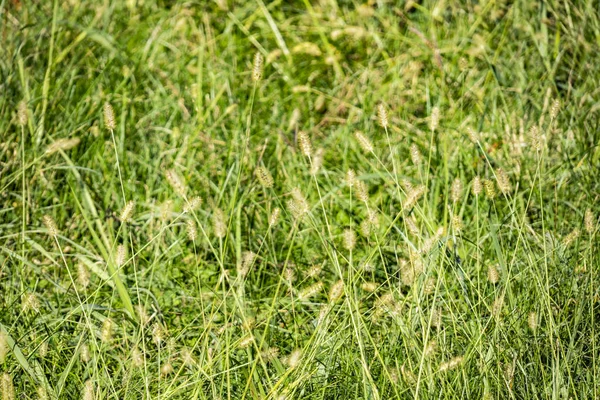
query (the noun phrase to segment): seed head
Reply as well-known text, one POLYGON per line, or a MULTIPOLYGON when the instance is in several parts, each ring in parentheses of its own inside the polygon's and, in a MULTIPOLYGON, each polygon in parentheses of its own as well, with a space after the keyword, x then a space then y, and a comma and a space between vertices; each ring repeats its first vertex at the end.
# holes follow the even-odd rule
POLYGON ((451 199, 455 204, 461 197, 463 188, 461 180, 457 177, 453 182, 451 189, 451 199))
POLYGON ((93 383, 89 378, 85 383, 84 385, 82 397, 83 400, 94 400, 95 398, 95 392, 93 383))
POLYGON ((432 109, 430 127, 432 131, 435 131, 439 125, 440 115, 440 110, 437 106, 432 109))
POLYGON ((422 160, 422 157, 418 147, 415 143, 410 146, 410 156, 413 163, 416 166, 420 165, 422 160))
POLYGON ((144 362, 144 356, 142 352, 136 347, 132 350, 132 360, 133 366, 137 368, 141 368, 143 366, 144 362))
POLYGON ((178 175, 173 169, 170 169, 165 172, 165 177, 176 193, 182 196, 185 196, 187 189, 181 179, 178 175))
POLYGON ((492 265, 491 264, 488 268, 488 281, 493 284, 494 284, 498 283, 499 279, 499 273, 496 267, 492 265))
POLYGON ((114 130, 116 127, 115 117, 113 108, 111 104, 105 101, 103 109, 104 117, 104 121, 106 128, 110 130, 114 130))
POLYGON ((89 285, 90 283, 90 273, 89 271, 83 263, 78 263, 77 268, 77 280, 81 288, 85 290, 89 285))
POLYGON ((591 209, 588 208, 585 213, 584 218, 584 223, 586 232, 590 235, 591 235, 595 232, 596 226, 595 217, 591 209))
POLYGON ((332 286, 329 293, 329 300, 332 304, 338 301, 344 293, 344 283, 341 279, 334 284, 332 286))
POLYGON ((412 216, 408 216, 410 217, 405 218, 405 223, 410 233, 416 236, 417 235, 421 232, 420 231, 413 217, 412 216))
POLYGON ((459 234, 462 230, 463 226, 460 216, 456 215, 453 215, 452 218, 452 227, 455 233, 455 234, 459 234))
POLYGON ((477 133, 472 127, 468 127, 467 130, 467 134, 471 142, 475 144, 479 141, 479 138, 477 133))
POLYGON ((295 218, 299 220, 306 214, 310 211, 308 203, 304 196, 298 188, 294 188, 291 193, 292 197, 287 203, 289 211, 295 218))
POLYGON ((355 184, 356 179, 356 175, 353 169, 349 169, 346 174, 346 184, 351 187, 355 184))
POLYGON ((309 286, 302 290, 298 293, 298 298, 301 300, 306 300, 318 294, 322 291, 323 287, 323 283, 322 282, 318 282, 314 284, 309 286))
POLYGON ((496 196, 496 192, 494 182, 490 180, 484 178, 483 183, 487 198, 494 199, 496 196))
POLYGON ((80 358, 83 363, 88 363, 90 360, 91 359, 89 347, 87 344, 88 343, 82 343, 81 347, 80 348, 80 358))
POLYGON ((312 159, 310 173, 312 176, 317 175, 322 166, 324 158, 324 150, 320 147, 315 153, 312 159))
POLYGON ((46 389, 42 386, 40 386, 37 388, 38 400, 48 400, 48 397, 46 389))
POLYGON ((1 330, 0 332, 0 364, 3 364, 8 353, 8 344, 5 336, 3 332, 1 330))
POLYGON ((539 129, 537 125, 533 125, 530 129, 529 134, 532 146, 537 152, 541 151, 543 147, 543 139, 539 129))
POLYGON ((312 147, 310 139, 307 133, 303 131, 299 131, 301 132, 298 132, 297 139, 298 145, 303 155, 307 156, 305 157, 310 157, 312 152, 312 147))
POLYGON ((189 213, 195 210, 200 206, 202 202, 202 198, 198 196, 195 196, 188 201, 184 206, 183 211, 185 213, 189 213))
POLYGON ((24 126, 28 123, 27 105, 25 101, 21 101, 18 105, 17 114, 18 118, 18 122, 20 126, 24 126))
POLYGON ((343 238, 344 248, 350 251, 352 251, 354 248, 356 244, 356 235, 353 229, 347 229, 344 231, 343 238))
POLYGON ((254 341, 254 337, 251 335, 247 335, 240 340, 239 345, 240 348, 246 348, 251 345, 254 341))
POLYGON ((269 226, 272 227, 277 224, 280 214, 281 210, 279 208, 275 208, 269 217, 269 226))
POLYGON ((46 150, 46 154, 52 154, 61 150, 65 151, 73 148, 77 146, 80 142, 80 138, 74 137, 76 138, 68 138, 58 139, 48 146, 46 150))
POLYGON ((197 238, 197 229, 194 221, 189 219, 186 223, 186 232, 188 237, 190 241, 195 242, 197 238))
POLYGON ((260 166, 256 169, 256 176, 260 184, 264 187, 269 188, 273 186, 274 182, 273 178, 271 174, 267 168, 260 166))
POLYGON ((550 117, 552 121, 554 121, 558 115, 558 114, 560 110, 560 101, 559 99, 555 99, 552 104, 550 108, 550 117))
POLYGON ((213 212, 212 221, 213 231, 216 237, 221 239, 226 236, 227 228, 225 216, 223 212, 220 208, 215 208, 213 212))
POLYGON ((355 137, 359 145, 365 153, 372 153, 374 150, 373 146, 371 142, 362 132, 358 131, 355 133, 355 137))
POLYGON ((388 125, 388 115, 387 110, 384 104, 380 103, 377 107, 377 112, 379 124, 385 129, 387 129, 388 125))
POLYGON ((121 244, 117 246, 117 247, 115 255, 115 263, 117 267, 118 267, 122 266, 125 262, 127 257, 127 248, 123 245, 121 244))
POLYGON ((477 197, 481 194, 483 189, 482 182, 481 178, 479 176, 475 176, 474 180, 473 178, 472 189, 473 195, 477 197))
POLYGON ((580 233, 579 229, 576 228, 572 231, 564 238, 563 243, 565 247, 568 247, 570 245, 579 237, 580 233))
POLYGON ((38 313, 40 309, 40 305, 39 300, 35 294, 33 293, 27 293, 23 295, 22 300, 22 310, 24 313, 33 312, 38 313))
POLYGON ((255 260, 257 256, 254 252, 250 251, 245 251, 242 255, 241 266, 240 264, 240 269, 238 272, 241 276, 245 276, 248 272, 254 263, 255 260))
POLYGON ((254 56, 252 74, 252 79, 255 83, 261 80, 262 76, 263 63, 263 59, 262 55, 258 52, 256 52, 254 56))
POLYGON ((499 317, 502 311, 504 304, 504 296, 498 296, 494 301, 492 305, 492 309, 491 312, 494 317, 499 317))
POLYGON ((122 210, 119 218, 122 223, 126 223, 130 221, 132 217, 135 210, 135 201, 133 200, 129 200, 125 205, 122 210))
POLYGON ((59 231, 56 224, 54 220, 51 216, 47 215, 43 216, 42 220, 47 230, 49 235, 54 238, 58 236, 59 231))
POLYGON ((288 364, 290 368, 295 368, 299 366, 302 356, 302 352, 300 349, 296 349, 288 356, 287 360, 287 364, 288 364))
POLYGON ((6 372, 2 375, 1 380, 1 386, 2 400, 15 400, 15 395, 12 377, 7 373, 6 372))
POLYGON ((369 199, 368 191, 368 187, 367 186, 363 181, 357 180, 356 180, 354 185, 355 189, 355 194, 357 199, 362 202, 367 203, 369 199))
POLYGON ((166 376, 170 374, 174 371, 172 364, 168 362, 164 363, 166 364, 163 364, 160 370, 160 372, 162 376, 166 376))
POLYGON ((538 324, 537 320, 537 316, 536 312, 530 312, 527 320, 529 328, 533 331, 536 331, 538 324))
POLYGON ((106 318, 103 323, 101 331, 101 340, 103 343, 107 343, 112 339, 113 327, 113 322, 110 318, 106 318))
POLYGON ((496 171, 496 175, 498 188, 499 188, 501 193, 506 194, 508 194, 511 190, 511 186, 509 178, 507 174, 503 169, 499 168, 496 171))
POLYGON ((459 356, 453 358, 446 362, 440 364, 439 368, 438 368, 440 372, 451 370, 459 366, 463 361, 463 357, 459 356))
POLYGON ((409 210, 413 208, 417 202, 423 195, 425 192, 425 186, 421 185, 409 191, 403 205, 405 210, 409 210))

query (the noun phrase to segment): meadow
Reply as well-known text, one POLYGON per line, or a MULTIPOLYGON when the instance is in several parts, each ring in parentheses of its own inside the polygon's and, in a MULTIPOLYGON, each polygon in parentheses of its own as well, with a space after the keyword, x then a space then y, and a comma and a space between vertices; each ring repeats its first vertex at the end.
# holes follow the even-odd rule
POLYGON ((592 399, 600 396, 599 278, 600 120, 600 6, 593 0, 124 0, 0 0, 0 400, 31 399, 592 399))

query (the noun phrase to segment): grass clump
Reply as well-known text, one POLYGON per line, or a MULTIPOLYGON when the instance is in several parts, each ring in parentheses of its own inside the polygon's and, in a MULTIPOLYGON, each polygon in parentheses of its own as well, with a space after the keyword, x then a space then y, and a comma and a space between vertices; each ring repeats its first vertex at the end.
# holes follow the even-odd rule
POLYGON ((0 48, 0 198, 0 367, 2 399, 25 398, 228 398, 592 398, 598 396, 598 225, 599 173, 596 41, 600 19, 587 2, 355 1, 70 1, 64 2, 0 2, 3 44, 0 48))

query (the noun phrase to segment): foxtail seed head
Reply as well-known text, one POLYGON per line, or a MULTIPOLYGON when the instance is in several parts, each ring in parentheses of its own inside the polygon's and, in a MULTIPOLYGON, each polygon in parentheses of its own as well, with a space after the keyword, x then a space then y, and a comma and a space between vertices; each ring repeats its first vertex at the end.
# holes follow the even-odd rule
POLYGON ((385 129, 387 129, 388 125, 388 115, 387 110, 384 104, 380 103, 377 107, 377 113, 379 124, 385 129))
POLYGON ((596 226, 595 217, 591 209, 588 208, 585 213, 584 218, 584 224, 586 232, 590 235, 594 233, 596 226))
POLYGON ((194 221, 189 219, 186 223, 186 232, 188 237, 190 241, 195 242, 197 238, 197 229, 194 221))
POLYGON ((303 131, 299 131, 301 132, 298 132, 297 140, 299 148, 303 155, 307 156, 305 157, 310 157, 312 152, 312 147, 311 143, 310 138, 306 132, 303 131))
POLYGON ((455 203, 459 201, 462 195, 462 192, 463 188, 461 180, 457 177, 453 182, 452 186, 451 187, 451 200, 455 203))
POLYGON ((14 390, 13 381, 11 375, 5 372, 2 376, 1 379, 1 386, 2 400, 15 400, 15 394, 14 390))
POLYGON ((368 153, 372 153, 374 149, 372 143, 362 132, 358 131, 355 134, 356 139, 359 145, 363 150, 364 152, 368 153))
POLYGON ((122 223, 126 223, 130 221, 133 215, 135 208, 135 201, 133 200, 129 200, 125 205, 122 210, 119 218, 122 223))
POLYGON ((125 246, 121 244, 117 246, 115 258, 115 263, 118 267, 122 266, 125 262, 127 257, 127 250, 125 246))
POLYGON ((474 180, 473 178, 472 189, 473 195, 477 197, 478 196, 481 194, 483 188, 481 179, 479 176, 475 176, 474 180))
POLYGON ((47 230, 49 235, 54 238, 58 236, 59 231, 56 224, 54 220, 51 216, 47 215, 44 215, 42 219, 43 223, 45 226, 47 230))
POLYGON ((343 234, 343 240, 344 248, 347 250, 352 251, 354 248, 356 244, 356 235, 353 229, 346 229, 343 234))
POLYGON ((502 194, 508 194, 511 190, 511 186, 509 178, 507 174, 503 169, 499 168, 496 171, 497 184, 502 194))
POLYGON ((420 165, 422 160, 422 157, 418 147, 415 143, 410 146, 410 156, 413 163, 416 166, 420 165))
POLYGON ((26 125, 28 121, 27 108, 25 101, 21 101, 18 105, 17 114, 18 118, 18 122, 20 126, 24 126, 26 125))
POLYGON ((257 82, 261 80, 262 76, 263 63, 263 59, 262 55, 258 52, 256 52, 254 58, 253 62, 252 77, 253 82, 257 82))
POLYGON ((269 226, 272 227, 277 224, 280 214, 281 210, 279 208, 275 208, 269 217, 269 226))
POLYGON ((257 179, 262 186, 266 188, 269 188, 273 186, 274 182, 273 178, 271 174, 267 168, 260 166, 256 169, 256 175, 257 179))
POLYGON ((431 116, 430 127, 432 131, 434 131, 438 128, 439 124, 440 116, 440 110, 437 106, 432 109, 431 116))
POLYGON ((332 286, 329 293, 329 300, 332 304, 338 301, 344 293, 344 283, 341 279, 334 284, 332 286))
POLYGON ((109 102, 105 102, 103 107, 104 121, 106 128, 110 130, 114 130, 116 127, 116 125, 114 111, 112 106, 109 102))
POLYGON ((212 221, 213 231, 216 237, 221 239, 226 236, 227 226, 225 220, 225 216, 223 212, 220 208, 215 208, 213 212, 213 216, 212 221))

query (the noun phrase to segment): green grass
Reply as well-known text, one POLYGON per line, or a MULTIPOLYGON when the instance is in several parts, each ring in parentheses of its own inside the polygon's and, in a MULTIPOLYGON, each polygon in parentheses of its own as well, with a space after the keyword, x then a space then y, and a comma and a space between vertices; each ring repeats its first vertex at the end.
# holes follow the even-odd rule
POLYGON ((355 1, 351 0, 39 1, 0 0, 0 367, 2 400, 45 398, 152 399, 514 398, 569 399, 598 398, 600 389, 599 256, 597 217, 600 213, 599 55, 600 21, 597 2, 582 0, 355 1), (261 80, 252 79, 256 52, 262 55, 261 80), (131 219, 122 222, 122 210, 130 200, 136 203, 131 219), (360 130, 374 149, 365 152, 355 135, 360 130), (114 130, 103 111, 107 103, 114 109, 114 130), (485 186, 480 193, 472 187, 477 176, 485 186), (377 116, 380 106, 387 112, 387 125, 377 116))

